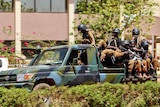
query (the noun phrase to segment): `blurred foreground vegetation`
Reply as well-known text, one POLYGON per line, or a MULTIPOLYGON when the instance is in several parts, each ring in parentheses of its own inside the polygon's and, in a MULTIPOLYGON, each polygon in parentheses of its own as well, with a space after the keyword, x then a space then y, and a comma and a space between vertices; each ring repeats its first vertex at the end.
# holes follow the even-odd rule
POLYGON ((155 107, 159 107, 160 103, 160 83, 153 82, 149 81, 151 82, 132 84, 133 83, 125 84, 118 84, 102 83, 104 84, 99 83, 91 85, 81 85, 70 87, 65 86, 57 87, 51 87, 50 89, 44 90, 40 90, 29 92, 25 89, 21 88, 12 88, 8 89, 0 87, 0 98, 1 96, 0 103, 0 107, 48 107, 45 103, 44 104, 43 98, 50 98, 50 103, 49 107, 155 107))

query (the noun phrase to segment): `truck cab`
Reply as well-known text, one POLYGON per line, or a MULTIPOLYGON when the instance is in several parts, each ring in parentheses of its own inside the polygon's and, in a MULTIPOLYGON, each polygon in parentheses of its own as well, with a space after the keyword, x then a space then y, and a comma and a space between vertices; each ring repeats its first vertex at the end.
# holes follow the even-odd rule
POLYGON ((90 84, 100 82, 121 83, 125 75, 126 70, 125 66, 123 66, 115 68, 110 68, 104 67, 100 61, 99 56, 98 50, 97 50, 96 46, 89 44, 75 44, 73 45, 69 45, 55 46, 51 48, 49 48, 41 52, 39 50, 39 54, 35 56, 31 62, 27 67, 23 67, 12 70, 8 70, 4 72, 0 72, 0 86, 11 87, 9 86, 21 87, 25 87, 29 89, 30 90, 36 90, 36 89, 48 87, 53 85, 58 86, 65 85, 74 86, 72 85, 86 84, 90 84))

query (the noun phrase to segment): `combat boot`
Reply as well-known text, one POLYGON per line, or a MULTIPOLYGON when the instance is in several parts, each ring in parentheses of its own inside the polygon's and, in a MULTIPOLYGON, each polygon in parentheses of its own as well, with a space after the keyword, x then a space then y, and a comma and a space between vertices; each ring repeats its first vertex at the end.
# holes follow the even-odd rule
POLYGON ((135 77, 139 79, 143 79, 143 77, 141 73, 137 73, 136 72, 135 77))
POLYGON ((146 79, 150 79, 152 77, 148 76, 145 72, 143 75, 143 77, 146 79))
POLYGON ((142 73, 139 73, 139 79, 143 79, 142 73))
POLYGON ((153 78, 157 78, 157 75, 155 69, 152 73, 153 78))
POLYGON ((150 75, 154 78, 156 78, 157 77, 156 72, 154 68, 151 68, 149 72, 150 75))
POLYGON ((134 79, 134 75, 133 77, 131 72, 129 72, 128 77, 130 79, 134 79))

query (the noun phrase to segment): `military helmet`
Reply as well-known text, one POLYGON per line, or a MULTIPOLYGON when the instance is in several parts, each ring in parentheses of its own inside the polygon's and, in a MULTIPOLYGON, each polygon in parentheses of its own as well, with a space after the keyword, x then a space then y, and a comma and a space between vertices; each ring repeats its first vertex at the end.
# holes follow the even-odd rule
POLYGON ((128 40, 124 40, 123 43, 123 45, 130 45, 130 41, 128 40))
POLYGON ((132 30, 132 35, 139 35, 140 33, 139 29, 135 28, 132 30))
POLYGON ((115 33, 120 34, 120 30, 118 28, 114 28, 116 29, 113 29, 112 33, 115 33))
POLYGON ((148 50, 149 45, 147 41, 146 40, 142 40, 141 45, 144 50, 148 50))
POLYGON ((130 45, 130 41, 129 40, 126 40, 122 41, 122 46, 127 49, 128 49, 130 45))
POLYGON ((78 31, 85 31, 87 29, 86 25, 82 24, 81 23, 78 27, 78 31))

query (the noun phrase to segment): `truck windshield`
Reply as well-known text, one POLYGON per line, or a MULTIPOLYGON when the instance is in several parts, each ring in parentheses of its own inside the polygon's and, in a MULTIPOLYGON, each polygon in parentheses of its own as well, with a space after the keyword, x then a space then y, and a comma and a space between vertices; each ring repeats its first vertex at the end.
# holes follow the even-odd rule
POLYGON ((34 65, 53 65, 62 64, 62 63, 67 52, 68 48, 61 48, 59 49, 47 50, 42 53, 39 57, 38 59, 37 57, 36 63, 35 61, 34 65))

